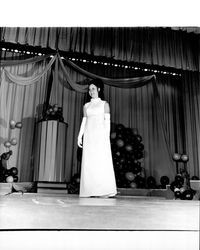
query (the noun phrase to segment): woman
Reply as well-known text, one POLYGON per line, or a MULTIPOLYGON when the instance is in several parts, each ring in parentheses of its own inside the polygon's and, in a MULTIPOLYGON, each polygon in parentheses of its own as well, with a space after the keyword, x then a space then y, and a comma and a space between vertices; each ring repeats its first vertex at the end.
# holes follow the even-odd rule
POLYGON ((109 104, 105 101, 100 98, 100 94, 103 90, 103 85, 101 81, 97 79, 90 81, 89 90, 89 95, 91 98, 90 102, 86 103, 83 108, 83 117, 78 137, 78 146, 83 148, 81 171, 80 188, 80 197, 111 197, 115 196, 117 192, 111 152, 110 139, 110 113, 109 104))

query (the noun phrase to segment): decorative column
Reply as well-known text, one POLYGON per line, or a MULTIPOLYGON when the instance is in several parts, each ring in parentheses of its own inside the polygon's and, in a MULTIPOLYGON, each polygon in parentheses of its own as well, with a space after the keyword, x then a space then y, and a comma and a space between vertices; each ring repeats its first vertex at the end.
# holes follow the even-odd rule
POLYGON ((47 121, 43 121, 39 122, 36 126, 36 130, 34 150, 34 181, 61 182, 65 182, 66 180, 65 172, 66 160, 66 151, 67 131, 68 123, 60 122, 56 120, 49 120, 47 121))

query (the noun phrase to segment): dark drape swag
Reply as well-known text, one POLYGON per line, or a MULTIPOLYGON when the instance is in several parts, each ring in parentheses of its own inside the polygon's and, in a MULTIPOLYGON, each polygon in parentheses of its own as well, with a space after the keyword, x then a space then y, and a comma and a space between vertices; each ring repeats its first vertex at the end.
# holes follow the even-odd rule
POLYGON ((167 175, 172 179, 175 173, 175 165, 172 161, 171 155, 175 152, 187 153, 189 157, 188 169, 191 175, 199 175, 200 157, 200 137, 199 68, 199 36, 162 28, 1 28, 1 40, 23 44, 46 47, 68 51, 86 53, 101 56, 112 57, 116 59, 162 65, 183 69, 182 78, 164 75, 136 77, 130 69, 121 69, 107 66, 79 63, 75 64, 68 60, 61 60, 59 54, 53 57, 40 57, 27 59, 26 61, 18 60, 1 61, 1 79, 0 94, 1 101, 0 126, 1 152, 6 151, 3 142, 12 137, 18 138, 19 142, 13 149, 14 153, 9 162, 9 166, 17 166, 20 171, 20 181, 33 181, 33 160, 32 149, 34 133, 34 125, 38 115, 38 107, 45 101, 50 70, 53 74, 53 80, 50 101, 51 105, 55 103, 63 107, 64 120, 68 123, 66 158, 66 180, 69 180, 72 175, 80 170, 80 163, 77 159, 77 138, 82 116, 82 107, 85 101, 88 81, 93 78, 101 78, 105 85, 105 99, 110 103, 111 111, 111 123, 123 123, 126 127, 137 128, 143 139, 145 150, 145 157, 142 163, 146 170, 147 175, 154 175, 157 179, 162 175, 167 175), (23 120, 23 130, 9 130, 9 121, 12 119, 18 121, 23 120))

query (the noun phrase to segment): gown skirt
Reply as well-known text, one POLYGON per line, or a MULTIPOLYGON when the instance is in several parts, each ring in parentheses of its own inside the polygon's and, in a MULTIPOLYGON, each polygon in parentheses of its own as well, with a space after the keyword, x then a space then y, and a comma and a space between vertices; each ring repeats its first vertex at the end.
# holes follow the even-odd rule
POLYGON ((105 102, 99 98, 90 101, 90 102, 85 104, 86 112, 86 124, 83 139, 83 149, 81 169, 80 188, 80 197, 103 196, 112 196, 116 195, 117 191, 114 171, 111 151, 110 138, 107 131, 105 126, 104 115, 104 108, 105 102))

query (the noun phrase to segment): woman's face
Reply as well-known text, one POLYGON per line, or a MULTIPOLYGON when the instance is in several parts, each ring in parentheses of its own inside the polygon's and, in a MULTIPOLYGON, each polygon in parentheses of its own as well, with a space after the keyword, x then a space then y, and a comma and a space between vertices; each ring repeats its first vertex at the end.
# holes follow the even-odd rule
POLYGON ((92 98, 98 98, 98 93, 100 89, 97 89, 97 85, 96 87, 94 84, 90 84, 92 85, 89 85, 89 94, 91 97, 92 98))

